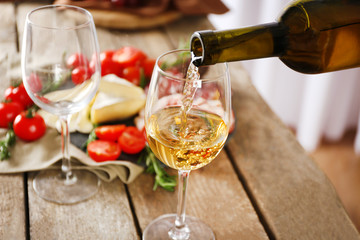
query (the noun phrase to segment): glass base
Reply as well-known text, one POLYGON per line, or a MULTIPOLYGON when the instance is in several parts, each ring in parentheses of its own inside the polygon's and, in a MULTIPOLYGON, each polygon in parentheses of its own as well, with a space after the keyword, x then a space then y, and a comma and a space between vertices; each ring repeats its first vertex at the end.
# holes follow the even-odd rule
POLYGON ((36 193, 42 198, 49 201, 54 202, 61 204, 72 204, 80 202, 89 198, 96 194, 99 188, 101 182, 99 178, 93 173, 89 171, 83 170, 73 170, 72 172, 73 174, 71 178, 67 180, 62 174, 61 170, 43 170, 36 175, 33 181, 33 186, 36 193))
POLYGON ((184 231, 182 233, 178 234, 173 230, 176 217, 176 214, 166 214, 159 217, 150 223, 144 230, 142 240, 167 240, 171 239, 176 240, 215 240, 215 236, 213 232, 210 227, 200 220, 194 217, 186 216, 186 227, 183 228, 184 231))

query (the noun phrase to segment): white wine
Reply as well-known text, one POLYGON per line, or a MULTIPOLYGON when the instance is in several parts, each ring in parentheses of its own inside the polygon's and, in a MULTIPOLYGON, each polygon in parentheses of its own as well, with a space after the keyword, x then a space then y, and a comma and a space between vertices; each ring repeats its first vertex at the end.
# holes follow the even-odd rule
POLYGON ((170 107, 162 109, 152 115, 148 120, 147 135, 149 145, 154 153, 163 163, 172 168, 179 170, 194 170, 204 166, 211 162, 218 154, 224 145, 228 135, 228 130, 226 125, 222 118, 215 114, 197 109, 190 109, 186 116, 186 134, 181 131, 182 122, 181 117, 181 106, 177 107, 170 107))
POLYGON ((223 62, 236 61, 269 57, 277 57, 293 70, 308 74, 328 72, 360 66, 360 0, 302 0, 295 1, 289 5, 281 16, 278 22, 238 29, 214 31, 199 31, 194 33, 191 39, 191 50, 196 57, 196 65, 208 65, 223 62))

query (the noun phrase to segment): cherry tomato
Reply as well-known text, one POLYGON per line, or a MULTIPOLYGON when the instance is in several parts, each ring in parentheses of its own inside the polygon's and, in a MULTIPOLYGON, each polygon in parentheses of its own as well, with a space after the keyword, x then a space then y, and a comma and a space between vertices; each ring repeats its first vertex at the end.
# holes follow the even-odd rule
POLYGON ((136 66, 130 66, 132 67, 127 67, 123 70, 122 77, 134 84, 138 86, 140 85, 140 81, 141 71, 140 67, 136 66))
POLYGON ((28 78, 28 85, 30 86, 30 90, 35 93, 36 93, 42 90, 42 82, 38 75, 34 73, 32 73, 28 78))
POLYGON ((146 58, 148 59, 145 59, 142 66, 143 66, 144 72, 146 78, 151 78, 152 74, 155 64, 156 60, 154 59, 146 58))
POLYGON ((121 149, 119 145, 117 143, 110 141, 100 140, 97 140, 90 142, 87 147, 87 150, 90 157, 97 162, 101 162, 111 160, 115 160, 119 157, 121 153, 121 149))
POLYGON ((121 136, 119 137, 118 142, 123 152, 130 154, 135 154, 141 152, 144 148, 146 143, 145 142, 145 138, 142 132, 135 127, 131 126, 130 126, 125 129, 125 130, 121 136))
POLYGON ((44 120, 39 114, 35 113, 36 114, 31 114, 30 115, 28 111, 24 111, 17 115, 14 121, 13 128, 16 136, 25 141, 32 141, 36 140, 40 138, 45 134, 46 130, 46 125, 44 120))
POLYGON ((22 82, 19 86, 15 87, 10 87, 5 90, 5 99, 13 102, 17 102, 21 104, 22 105, 24 109, 29 107, 33 105, 33 102, 27 93, 23 84, 22 82))
POLYGON ((126 46, 121 48, 114 52, 114 54, 112 58, 115 62, 119 63, 122 68, 124 68, 134 66, 140 66, 145 59, 147 58, 146 54, 140 50, 136 48, 128 46, 126 46))
MULTIPOLYGON (((114 61, 113 62, 112 56, 113 58, 114 51, 110 50, 99 53, 101 54, 100 55, 101 72, 101 76, 103 76, 109 74, 114 74, 120 77, 121 77, 122 69, 120 64, 114 61)), ((94 62, 95 60, 94 57, 90 63, 90 67, 93 68, 94 62)))
POLYGON ((95 133, 97 137, 101 140, 113 141, 113 142, 117 141, 120 136, 124 131, 126 129, 126 125, 122 124, 118 124, 116 125, 106 125, 100 126, 95 128, 95 133))
POLYGON ((16 102, 1 102, 0 105, 0 126, 1 128, 5 128, 9 127, 9 124, 13 122, 17 115, 21 113, 23 111, 23 107, 20 103, 16 102))
POLYGON ((87 67, 89 63, 88 58, 87 60, 86 56, 81 53, 77 53, 73 54, 67 59, 66 63, 68 68, 73 69, 80 66, 85 66, 87 67))
POLYGON ((76 85, 79 84, 83 83, 83 82, 91 77, 91 72, 89 68, 81 66, 74 68, 71 73, 72 82, 76 85))

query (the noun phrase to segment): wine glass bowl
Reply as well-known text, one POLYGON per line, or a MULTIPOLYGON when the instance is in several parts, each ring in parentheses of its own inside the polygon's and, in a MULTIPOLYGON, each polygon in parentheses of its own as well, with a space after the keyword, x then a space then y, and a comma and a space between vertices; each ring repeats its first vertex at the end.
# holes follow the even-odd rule
POLYGON ((214 235, 209 227, 197 218, 185 216, 185 207, 186 187, 189 174, 191 170, 195 170, 209 164, 219 153, 225 144, 229 131, 231 107, 231 89, 227 63, 208 66, 195 67, 192 63, 192 54, 186 50, 175 50, 162 55, 157 59, 150 84, 145 110, 145 124, 148 142, 149 146, 160 161, 179 172, 179 200, 177 214, 168 214, 160 217, 151 223, 144 231, 143 239, 190 239, 214 239, 214 235))
POLYGON ((88 171, 72 170, 70 159, 68 121, 71 115, 83 109, 94 97, 98 88, 100 76, 99 49, 94 22, 90 13, 84 9, 78 7, 65 5, 49 5, 34 9, 27 14, 24 30, 22 46, 22 77, 26 91, 35 104, 44 110, 58 116, 61 124, 62 145, 61 149, 63 156, 61 170, 43 170, 35 177, 33 184, 35 191, 44 199, 55 202, 65 204, 80 202, 90 197, 96 193, 100 183, 96 175, 88 171))

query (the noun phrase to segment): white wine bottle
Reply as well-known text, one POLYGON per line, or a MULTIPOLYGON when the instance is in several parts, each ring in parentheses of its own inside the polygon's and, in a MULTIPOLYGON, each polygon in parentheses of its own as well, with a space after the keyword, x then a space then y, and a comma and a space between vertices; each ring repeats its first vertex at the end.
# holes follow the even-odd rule
POLYGON ((194 55, 196 65, 209 65, 217 63, 271 57, 277 57, 293 70, 308 74, 328 72, 360 66, 360 0, 302 0, 294 2, 287 7, 277 22, 273 23, 238 29, 213 31, 209 30, 195 32, 191 38, 191 50, 194 55))

